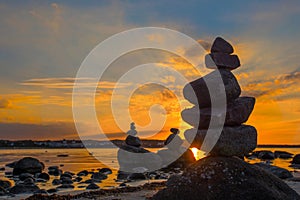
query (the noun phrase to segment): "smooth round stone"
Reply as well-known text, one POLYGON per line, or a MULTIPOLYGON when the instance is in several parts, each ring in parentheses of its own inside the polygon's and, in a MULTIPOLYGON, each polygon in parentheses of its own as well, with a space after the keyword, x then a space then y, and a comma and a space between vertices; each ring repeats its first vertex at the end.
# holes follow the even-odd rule
MULTIPOLYGON (((221 156, 243 156, 251 152, 256 148, 257 142, 257 132, 254 126, 247 125, 243 125, 239 126, 224 126, 219 138, 215 135, 210 135, 208 139, 213 139, 207 141, 217 141, 211 150, 209 145, 203 145, 204 138, 207 137, 207 129, 200 130, 192 129, 185 131, 185 138, 191 143, 191 147, 195 147, 202 150, 206 152, 210 150, 209 154, 216 156, 216 155, 221 156), (192 142, 193 135, 196 136, 192 142)), ((216 129, 210 129, 212 134, 214 134, 216 129)))
POLYGON ((223 69, 213 71, 205 76, 195 80, 186 85, 183 90, 183 94, 186 99, 192 103, 199 106, 200 108, 211 107, 211 99, 209 90, 207 86, 208 84, 211 90, 213 99, 216 105, 222 104, 225 97, 227 103, 231 102, 237 98, 238 98, 241 93, 241 89, 236 78, 229 70, 223 69))
POLYGON ((221 125, 229 126, 234 126, 239 125, 247 121, 250 115, 253 110, 255 103, 255 97, 239 97, 232 102, 227 105, 226 112, 222 112, 225 110, 216 109, 216 113, 212 115, 211 108, 207 108, 199 109, 195 106, 189 109, 186 109, 181 112, 182 119, 189 124, 199 129, 207 129, 209 126, 212 119, 214 121, 213 126, 223 126, 221 125))
POLYGON ((211 52, 220 52, 224 53, 231 54, 234 52, 233 46, 228 42, 222 38, 221 37, 217 37, 214 41, 212 46, 211 48, 211 52))
POLYGON ((210 53, 212 54, 207 54, 205 57, 205 63, 207 68, 212 69, 222 68, 230 70, 233 70, 239 67, 240 67, 240 61, 237 55, 230 55, 223 53, 210 53))

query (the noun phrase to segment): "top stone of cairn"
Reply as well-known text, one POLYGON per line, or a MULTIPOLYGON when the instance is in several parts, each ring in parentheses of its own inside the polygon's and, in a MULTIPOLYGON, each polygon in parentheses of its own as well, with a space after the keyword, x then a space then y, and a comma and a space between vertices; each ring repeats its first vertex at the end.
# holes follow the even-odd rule
POLYGON ((234 51, 233 46, 228 42, 222 38, 221 37, 217 37, 214 42, 211 48, 211 52, 214 53, 219 52, 223 53, 232 54, 234 51))

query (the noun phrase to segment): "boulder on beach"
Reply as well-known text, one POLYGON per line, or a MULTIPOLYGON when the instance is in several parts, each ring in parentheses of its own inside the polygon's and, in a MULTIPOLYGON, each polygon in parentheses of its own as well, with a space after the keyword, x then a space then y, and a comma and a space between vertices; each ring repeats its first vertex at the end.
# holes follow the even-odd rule
POLYGON ((210 145, 203 146, 204 139, 207 136, 208 130, 204 129, 203 130, 189 129, 184 132, 186 140, 191 143, 191 147, 195 147, 204 151, 208 151, 211 150, 208 154, 212 155, 225 156, 243 156, 248 154, 253 151, 256 147, 257 143, 257 133, 256 129, 252 126, 248 125, 242 125, 240 126, 224 126, 219 138, 217 134, 214 134, 218 131, 214 129, 209 129, 210 136, 208 142, 213 145, 213 139, 217 143, 214 145, 212 150, 208 148, 210 148, 210 145))
POLYGON ((32 174, 41 173, 45 167, 43 163, 38 160, 38 159, 30 157, 25 157, 15 163, 13 171, 13 175, 18 175, 22 173, 28 173, 32 174))
POLYGON ((9 192, 13 194, 33 193, 34 193, 40 190, 39 187, 33 184, 18 184, 9 189, 9 192))
POLYGON ((10 181, 6 180, 1 180, 0 178, 0 187, 5 188, 3 189, 7 189, 10 188, 12 184, 11 183, 10 181))
POLYGON ((183 150, 181 152, 168 149, 163 149, 158 151, 157 154, 161 157, 162 163, 162 167, 170 169, 173 168, 185 168, 196 161, 194 155, 190 149, 184 150, 184 148, 180 148, 183 150))
POLYGON ((211 52, 215 53, 216 52, 220 52, 224 53, 231 54, 234 52, 233 46, 228 42, 222 38, 221 37, 217 37, 214 41, 211 48, 211 52))
POLYGON ((196 105, 198 104, 200 108, 210 107, 211 103, 210 92, 213 97, 217 105, 219 100, 223 98, 223 97, 227 99, 227 103, 231 102, 237 98, 238 98, 241 93, 241 89, 235 76, 228 70, 223 69, 219 69, 212 72, 202 77, 191 82, 185 86, 183 90, 183 94, 186 99, 192 103, 196 105), (207 88, 210 87, 211 91, 207 88))
POLYGON ((233 200, 264 200, 268 199, 277 200, 296 200, 300 199, 300 196, 284 182, 277 177, 267 172, 261 168, 247 163, 236 157, 206 157, 196 162, 186 169, 182 175, 174 178, 171 177, 167 182, 167 188, 160 191, 153 196, 152 200, 180 200, 184 199, 195 200, 205 200, 209 199, 218 200, 228 199, 233 200))
POLYGON ((293 158, 293 154, 286 151, 280 151, 276 150, 275 152, 274 150, 274 154, 275 158, 288 159, 293 158))
POLYGON ((183 120, 196 128, 201 129, 207 129, 209 126, 212 119, 215 126, 221 126, 223 125, 228 126, 232 126, 239 125, 247 121, 250 115, 253 110, 255 103, 255 97, 239 97, 232 102, 228 104, 226 110, 216 109, 216 113, 212 114, 211 108, 204 108, 199 110, 196 106, 192 107, 193 108, 182 110, 181 115, 183 120), (225 118, 225 121, 221 120, 225 118))
POLYGON ((292 178, 293 176, 291 172, 286 169, 279 167, 263 163, 256 163, 255 165, 260 167, 269 172, 273 174, 279 178, 283 179, 292 178))
POLYGON ((292 163, 293 164, 300 164, 300 154, 296 154, 293 158, 292 163))
POLYGON ((258 151, 257 157, 262 160, 271 160, 275 159, 275 156, 273 152, 268 150, 261 150, 263 151, 258 151))
POLYGON ((160 168, 162 163, 161 159, 158 155, 147 150, 143 148, 133 147, 135 146, 124 145, 118 150, 118 154, 117 155, 120 168, 121 171, 132 172, 136 172, 137 168, 138 169, 144 168, 147 171, 152 171, 160 168))

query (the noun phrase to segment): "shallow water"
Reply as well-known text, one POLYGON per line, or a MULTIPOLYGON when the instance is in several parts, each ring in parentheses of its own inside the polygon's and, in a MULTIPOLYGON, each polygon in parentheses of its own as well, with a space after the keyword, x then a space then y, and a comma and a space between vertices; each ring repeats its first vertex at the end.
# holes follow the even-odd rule
MULTIPOLYGON (((98 184, 101 187, 114 187, 119 185, 120 183, 115 181, 117 173, 119 167, 117 157, 117 148, 96 148, 89 151, 85 149, 0 149, 0 168, 5 166, 5 164, 13 162, 18 160, 24 157, 28 156, 37 158, 45 164, 45 171, 48 172, 47 168, 54 165, 58 166, 63 165, 59 168, 65 171, 70 171, 76 173, 82 170, 95 171, 100 168, 107 167, 104 163, 109 164, 108 167, 112 169, 113 173, 114 174, 108 175, 108 179, 104 180, 98 184), (59 154, 67 154, 69 157, 58 157, 59 154), (100 157, 101 162, 94 157, 100 157)), ((271 164, 288 169, 291 171, 295 171, 294 169, 289 167, 291 159, 283 160, 285 159, 275 159, 271 164)), ((300 153, 300 148, 259 148, 256 150, 269 150, 273 151, 277 150, 286 151, 295 154, 300 153)), ((51 175, 51 179, 46 183, 38 183, 38 186, 42 189, 47 189, 54 188, 51 183, 55 177, 51 175)), ((199 151, 195 151, 196 157, 200 158, 204 156, 204 153, 199 151)), ((256 159, 252 160, 246 160, 251 163, 261 162, 261 160, 256 159)), ((78 183, 74 183, 74 190, 83 190, 82 188, 78 188, 78 183)), ((5 176, 4 171, 0 171, 0 179, 3 179, 5 176)), ((5 167, 5 172, 13 171, 11 168, 5 167)), ((82 180, 90 179, 90 175, 88 176, 82 180)), ((159 149, 148 149, 154 152, 159 149)), ((83 185, 88 185, 86 184, 80 184, 83 185)))

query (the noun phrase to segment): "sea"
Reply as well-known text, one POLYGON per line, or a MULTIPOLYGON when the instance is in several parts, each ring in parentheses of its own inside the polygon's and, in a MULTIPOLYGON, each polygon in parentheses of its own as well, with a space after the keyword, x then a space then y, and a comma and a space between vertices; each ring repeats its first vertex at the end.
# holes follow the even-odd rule
MULTIPOLYGON (((117 174, 119 167, 117 156, 118 148, 98 148, 87 150, 83 148, 79 149, 0 149, 0 168, 5 167, 5 171, 0 171, 0 179, 8 179, 4 175, 12 172, 12 168, 6 167, 5 165, 12 162, 16 161, 24 157, 33 157, 38 159, 45 164, 45 169, 46 173, 49 166, 57 166, 64 171, 74 172, 75 174, 82 170, 97 171, 101 168, 108 167, 112 169, 113 172, 110 176, 109 174, 107 179, 98 184, 102 188, 112 188, 116 187, 121 183, 116 181, 117 174), (58 155, 64 155, 62 157, 58 155)), ((297 169, 290 168, 291 159, 276 159, 270 162, 274 165, 285 168, 293 172, 298 173, 297 169)), ((296 154, 300 153, 300 148, 259 148, 255 150, 268 150, 273 151, 277 150, 290 152, 291 153, 296 154)), ((54 187, 51 183, 54 178, 60 178, 51 176, 50 182, 42 183, 38 183, 38 186, 42 189, 49 189, 54 187)), ((193 149, 193 152, 196 158, 199 159, 206 155, 203 152, 193 149)), ((79 187, 78 183, 74 183, 75 188, 72 190, 83 190, 84 188, 79 187)), ((246 160, 247 162, 252 163, 263 162, 257 159, 252 160, 246 160)), ((155 152, 159 149, 151 148, 153 149, 147 149, 153 152, 155 152)), ((90 178, 90 176, 84 177, 83 181, 90 178)))

